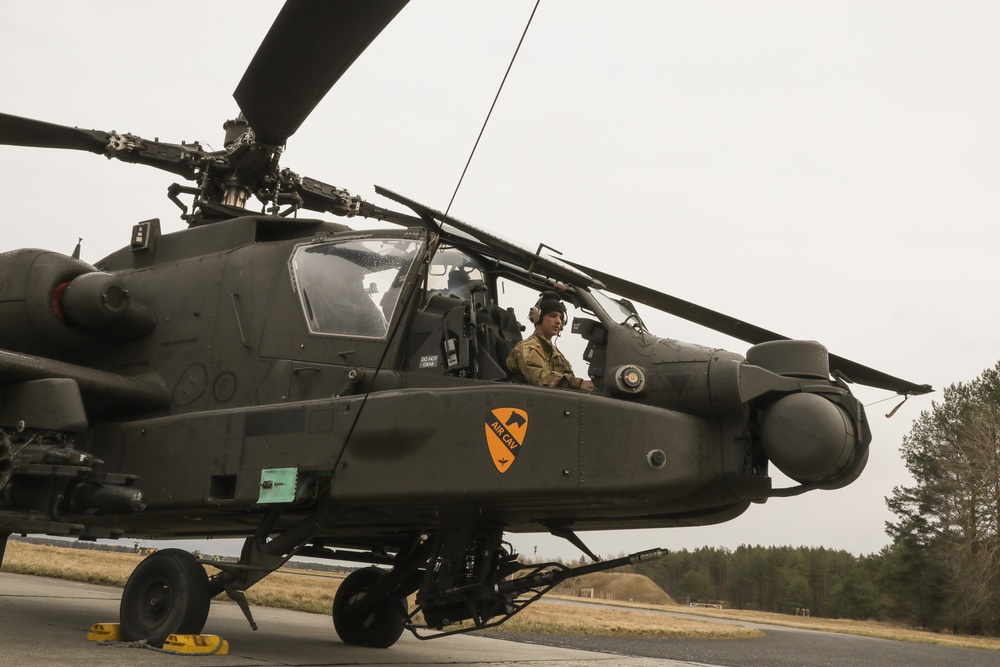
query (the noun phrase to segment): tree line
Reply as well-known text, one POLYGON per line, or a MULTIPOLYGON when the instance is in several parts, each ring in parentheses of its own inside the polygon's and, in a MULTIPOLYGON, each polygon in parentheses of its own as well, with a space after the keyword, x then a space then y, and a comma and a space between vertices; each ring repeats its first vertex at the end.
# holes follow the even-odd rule
POLYGON ((846 551, 811 547, 741 546, 734 550, 710 547, 672 552, 661 559, 635 565, 634 571, 649 577, 679 603, 699 602, 724 604, 733 608, 792 614, 808 612, 809 616, 900 622, 914 627, 974 634, 1000 634, 1000 626, 987 618, 996 615, 995 607, 976 617, 957 612, 968 606, 958 604, 964 589, 956 587, 949 594, 950 586, 943 575, 948 568, 942 563, 934 564, 935 555, 906 542, 889 545, 877 554, 858 556, 846 551))
POLYGON ((735 550, 707 548, 673 553, 660 560, 636 565, 636 571, 649 576, 677 601, 725 602, 733 607, 787 613, 806 608, 814 616, 895 621, 930 630, 946 630, 959 633, 1000 635, 1000 362, 971 382, 952 384, 915 420, 901 447, 902 458, 915 483, 894 488, 886 502, 897 519, 886 524, 891 543, 877 554, 860 556, 822 548, 742 546, 735 550))
POLYGON ((730 607, 791 614, 808 608, 810 615, 862 619, 881 618, 877 588, 879 556, 856 556, 848 552, 823 548, 758 546, 743 545, 735 550, 709 547, 672 552, 663 558, 634 565, 635 571, 649 577, 680 603, 698 602, 723 603, 730 607))

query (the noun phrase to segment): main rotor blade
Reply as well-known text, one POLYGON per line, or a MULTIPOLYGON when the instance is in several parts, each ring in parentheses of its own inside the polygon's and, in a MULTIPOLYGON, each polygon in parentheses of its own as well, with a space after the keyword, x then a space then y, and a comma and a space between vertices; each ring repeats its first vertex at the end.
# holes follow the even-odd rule
POLYGON ((31 147, 82 150, 105 155, 110 137, 107 132, 95 130, 86 130, 0 113, 0 144, 31 147))
MULTIPOLYGON (((577 263, 566 261, 572 266, 601 281, 611 292, 752 344, 778 340, 788 340, 788 337, 678 298, 577 263)), ((919 395, 933 391, 932 387, 926 384, 920 385, 906 381, 830 353, 829 358, 831 371, 838 372, 851 382, 904 394, 919 395)))
POLYGON ((630 299, 752 344, 756 344, 776 340, 789 340, 786 336, 773 332, 718 312, 598 270, 563 259, 567 263, 602 282, 608 290, 623 297, 630 299))
POLYGON ((288 0, 265 37, 234 93, 234 97, 260 142, 275 146, 283 145, 335 83, 409 0, 288 0))

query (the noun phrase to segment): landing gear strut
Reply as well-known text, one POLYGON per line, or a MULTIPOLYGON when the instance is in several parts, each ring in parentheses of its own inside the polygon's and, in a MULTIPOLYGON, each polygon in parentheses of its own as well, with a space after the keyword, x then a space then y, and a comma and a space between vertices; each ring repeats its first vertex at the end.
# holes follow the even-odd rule
MULTIPOLYGON (((422 535, 392 557, 354 553, 357 561, 369 556, 368 561, 391 565, 391 569, 368 567, 356 571, 341 583, 333 604, 333 621, 338 635, 347 644, 385 648, 395 643, 406 628, 420 640, 489 628, 503 623, 566 579, 660 557, 667 551, 658 549, 572 568, 559 563, 523 564, 503 540, 503 526, 496 524, 453 523, 440 526, 433 534, 422 535), (406 598, 416 592, 416 607, 408 613, 406 598)), ((309 552, 310 556, 345 559, 349 552, 326 551, 318 546, 309 552)))
POLYGON ((170 634, 199 634, 204 627, 209 611, 211 595, 208 577, 203 567, 191 553, 177 549, 166 549, 152 553, 136 567, 125 586, 120 605, 120 621, 123 638, 127 641, 145 640, 158 648, 170 634))

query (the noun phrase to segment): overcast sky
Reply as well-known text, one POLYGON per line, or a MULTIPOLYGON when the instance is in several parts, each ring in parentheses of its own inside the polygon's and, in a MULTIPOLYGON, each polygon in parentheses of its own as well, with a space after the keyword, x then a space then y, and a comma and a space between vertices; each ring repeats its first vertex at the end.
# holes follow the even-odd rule
MULTIPOLYGON (((1000 2, 944 2, 708 2, 543 0, 451 213, 533 249, 542 241, 573 259, 792 337, 821 340, 835 354, 935 388, 973 379, 997 362, 998 210, 1000 206, 1000 2)), ((271 0, 146 2, 6 0, 0 4, 0 111, 66 125, 126 132, 170 142, 199 140, 221 149, 223 122, 238 112, 231 93, 282 3, 271 0)), ((288 143, 282 165, 388 206, 373 190, 375 183, 444 210, 531 10, 534 1, 414 0, 359 59, 288 143)), ((1 250, 36 246, 68 253, 83 236, 83 259, 93 262, 126 243, 134 222, 159 216, 166 232, 185 227, 165 194, 172 175, 82 152, 0 147, 1 250)), ((740 519, 710 528, 585 534, 597 553, 750 544, 819 546, 871 554, 887 544, 885 499, 895 485, 910 483, 898 451, 912 421, 941 394, 911 399, 890 421, 891 393, 860 388, 874 431, 871 461, 862 479, 847 488, 754 505, 740 519)), ((660 335, 745 353, 747 344, 646 309, 647 324, 660 335)), ((576 557, 577 550, 552 537, 519 536, 514 545, 540 556, 576 557)))

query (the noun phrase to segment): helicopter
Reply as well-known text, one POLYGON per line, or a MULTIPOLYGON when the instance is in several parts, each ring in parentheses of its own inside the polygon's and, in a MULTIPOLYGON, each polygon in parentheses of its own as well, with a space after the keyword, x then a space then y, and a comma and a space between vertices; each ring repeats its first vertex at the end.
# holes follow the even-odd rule
POLYGON ((658 556, 660 549, 601 562, 576 535, 579 531, 707 525, 725 522, 772 497, 843 488, 862 475, 872 438, 864 408, 850 390, 855 383, 913 396, 932 390, 831 354, 817 341, 795 340, 585 265, 531 251, 385 187, 375 191, 393 204, 387 208, 279 165, 287 139, 407 2, 286 2, 233 94, 241 115, 226 122, 222 151, 0 114, 0 144, 78 150, 159 169, 188 181, 167 190, 188 228, 164 234, 157 218, 137 222, 124 247, 91 265, 72 254, 27 247, 0 256, 0 537, 26 532, 91 539, 236 537, 246 540, 238 563, 211 563, 220 573, 209 577, 194 554, 163 548, 141 561, 124 589, 120 611, 124 638, 161 644, 169 634, 202 632, 213 596, 227 593, 256 627, 244 592, 295 555, 366 564, 344 580, 331 607, 335 630, 345 643, 388 648, 406 631, 435 638, 501 624, 567 578, 658 556), (525 332, 507 296, 519 289, 532 294, 555 289, 577 313, 570 332, 585 342, 586 373, 598 389, 590 394, 513 384, 505 360, 525 332), (746 355, 655 336, 640 317, 635 302, 684 318, 750 343, 746 355), (567 539, 593 558, 589 565, 523 564, 503 538, 506 532, 547 532, 567 539), (377 220, 386 228, 373 231, 301 215, 305 212, 377 220), (772 488, 772 466, 796 482, 793 488, 772 488))

